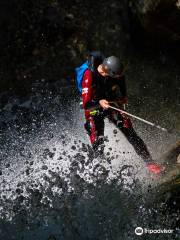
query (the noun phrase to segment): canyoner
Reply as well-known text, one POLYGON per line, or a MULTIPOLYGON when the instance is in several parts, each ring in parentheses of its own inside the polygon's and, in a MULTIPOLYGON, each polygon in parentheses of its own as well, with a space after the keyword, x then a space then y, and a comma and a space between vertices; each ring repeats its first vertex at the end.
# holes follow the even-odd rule
POLYGON ((99 51, 97 51, 89 54, 86 61, 81 66, 76 68, 76 80, 77 86, 82 98, 82 108, 83 106, 86 121, 85 122, 84 127, 89 137, 94 153, 101 156, 104 152, 105 143, 104 132, 104 119, 108 118, 110 122, 114 124, 124 135, 136 152, 144 161, 150 172, 157 174, 162 172, 162 167, 155 163, 144 142, 137 134, 134 129, 131 121, 126 114, 113 108, 114 107, 124 110, 125 109, 125 105, 128 101, 125 74, 125 67, 118 57, 112 56, 105 58, 103 54, 99 51))

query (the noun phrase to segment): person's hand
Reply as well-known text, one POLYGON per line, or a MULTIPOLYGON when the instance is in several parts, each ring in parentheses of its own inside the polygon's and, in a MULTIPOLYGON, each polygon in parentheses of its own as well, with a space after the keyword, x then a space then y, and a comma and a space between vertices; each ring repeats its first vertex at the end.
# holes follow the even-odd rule
POLYGON ((100 106, 104 109, 108 109, 109 108, 109 104, 107 100, 103 99, 99 101, 100 106))

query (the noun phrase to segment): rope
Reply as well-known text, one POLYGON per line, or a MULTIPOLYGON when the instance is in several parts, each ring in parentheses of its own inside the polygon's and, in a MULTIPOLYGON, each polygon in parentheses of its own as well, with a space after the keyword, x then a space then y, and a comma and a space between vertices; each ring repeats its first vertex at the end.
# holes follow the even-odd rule
POLYGON ((139 120, 147 124, 157 128, 163 131, 167 132, 169 131, 165 128, 163 128, 160 126, 146 120, 134 115, 127 112, 118 108, 111 106, 108 107, 110 108, 125 114, 139 120))

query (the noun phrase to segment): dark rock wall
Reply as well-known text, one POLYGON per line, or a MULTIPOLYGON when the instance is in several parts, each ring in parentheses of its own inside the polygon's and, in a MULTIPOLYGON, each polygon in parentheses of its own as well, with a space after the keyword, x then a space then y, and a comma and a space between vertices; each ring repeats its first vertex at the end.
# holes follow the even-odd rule
POLYGON ((140 47, 138 51, 143 49, 143 42, 153 45, 157 43, 161 46, 165 43, 169 44, 167 48, 175 43, 178 44, 180 37, 179 22, 180 18, 178 1, 172 0, 139 0, 135 1, 129 0, 98 1, 92 0, 68 0, 64 1, 60 0, 41 0, 37 1, 29 0, 10 0, 8 1, 2 0, 0 4, 0 47, 1 51, 0 66, 0 82, 1 92, 10 89, 19 93, 24 94, 31 89, 31 83, 36 80, 43 79, 50 81, 75 77, 73 71, 74 67, 81 63, 85 56, 88 50, 101 49, 106 55, 115 54, 126 59, 133 55, 137 47, 134 42, 138 43, 140 47))
POLYGON ((180 27, 179 29, 180 21, 180 10, 179 1, 177 0, 144 0, 132 1, 130 0, 129 3, 133 16, 139 23, 143 28, 150 39, 149 39, 153 44, 157 44, 161 46, 165 44, 178 44, 180 41, 180 27))
POLYGON ((128 28, 127 11, 124 11, 124 6, 126 6, 126 1, 111 1, 111 3, 102 1, 94 1, 68 0, 64 1, 60 0, 54 0, 50 1, 44 0, 37 1, 29 0, 30 1, 23 0, 19 1, 15 0, 5 1, 1 1, 0 27, 1 31, 0 38, 0 42, 1 52, 3 56, 0 60, 1 90, 9 88, 16 88, 23 92, 31 86, 31 82, 35 79, 45 78, 49 80, 56 80, 73 73, 73 68, 85 57, 87 50, 96 49, 101 49, 107 52, 115 53, 124 44, 126 37, 122 32, 121 19, 124 25, 123 28, 128 28))

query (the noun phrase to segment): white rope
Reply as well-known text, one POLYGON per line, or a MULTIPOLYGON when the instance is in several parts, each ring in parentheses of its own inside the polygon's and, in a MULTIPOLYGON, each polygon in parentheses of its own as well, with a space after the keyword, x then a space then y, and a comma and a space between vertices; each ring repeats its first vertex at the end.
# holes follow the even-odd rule
POLYGON ((157 128, 163 131, 167 132, 167 129, 163 128, 160 126, 148 121, 143 119, 139 117, 129 113, 125 111, 115 107, 111 106, 108 107, 110 108, 125 114, 139 120, 147 124, 157 128))

